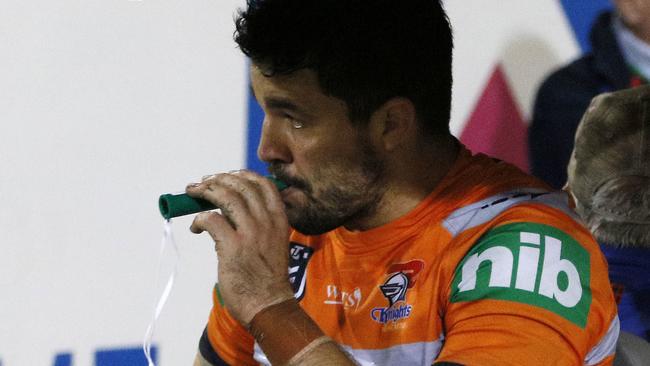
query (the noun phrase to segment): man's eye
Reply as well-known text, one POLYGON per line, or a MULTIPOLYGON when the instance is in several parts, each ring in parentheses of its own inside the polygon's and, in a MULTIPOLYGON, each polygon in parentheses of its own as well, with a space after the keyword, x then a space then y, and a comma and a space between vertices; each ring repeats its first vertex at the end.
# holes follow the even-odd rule
POLYGON ((293 116, 289 115, 285 115, 285 117, 291 124, 292 128, 297 129, 303 128, 304 126, 303 122, 296 119, 293 116))

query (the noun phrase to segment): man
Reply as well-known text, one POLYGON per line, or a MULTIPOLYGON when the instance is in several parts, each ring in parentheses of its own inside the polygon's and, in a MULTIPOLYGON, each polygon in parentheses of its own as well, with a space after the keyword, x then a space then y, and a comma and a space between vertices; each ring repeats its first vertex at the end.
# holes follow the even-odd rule
POLYGON ((609 262, 610 279, 615 290, 622 330, 650 341, 650 113, 650 87, 646 86, 603 95, 596 98, 582 120, 577 131, 574 150, 568 168, 568 188, 575 198, 576 209, 600 244, 609 262))
POLYGON ((573 141, 578 124, 593 97, 601 93, 624 89, 647 83, 650 78, 650 2, 643 0, 614 0, 615 12, 606 12, 600 15, 592 27, 590 35, 591 52, 556 71, 546 79, 539 89, 536 99, 529 134, 530 157, 532 174, 544 180, 555 188, 560 189, 567 181, 566 169, 573 146, 573 141))
POLYGON ((215 175, 187 187, 188 194, 214 202, 222 212, 198 214, 190 229, 195 233, 206 231, 214 238, 218 259, 218 283, 214 292, 214 304, 195 365, 251 365, 259 363, 302 365, 452 365, 535 365, 610 365, 619 327, 604 260, 588 231, 573 220, 564 195, 549 192, 546 185, 509 165, 481 155, 472 156, 449 132, 452 34, 445 13, 437 0, 251 0, 236 21, 235 41, 251 61, 251 87, 265 114, 258 153, 275 176, 290 185, 280 193, 269 181, 249 171, 215 175))

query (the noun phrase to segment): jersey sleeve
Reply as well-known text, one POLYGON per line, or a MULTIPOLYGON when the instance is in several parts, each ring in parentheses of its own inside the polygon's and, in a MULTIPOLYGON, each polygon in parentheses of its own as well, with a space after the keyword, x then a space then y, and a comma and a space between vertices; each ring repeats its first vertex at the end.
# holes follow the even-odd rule
POLYGON ((499 223, 482 232, 467 235, 466 239, 474 243, 460 258, 451 274, 444 318, 446 340, 437 361, 454 362, 467 365, 611 365, 618 334, 618 322, 615 305, 608 280, 606 263, 596 244, 586 230, 568 218, 562 223, 552 216, 532 215, 524 207, 513 210, 500 219, 499 223), (520 222, 522 216, 533 220, 520 222))
POLYGON ((213 293, 213 307, 210 313, 207 326, 203 336, 200 342, 199 350, 204 358, 216 366, 227 365, 257 365, 253 358, 254 340, 252 336, 230 315, 220 299, 218 284, 216 284, 213 293))

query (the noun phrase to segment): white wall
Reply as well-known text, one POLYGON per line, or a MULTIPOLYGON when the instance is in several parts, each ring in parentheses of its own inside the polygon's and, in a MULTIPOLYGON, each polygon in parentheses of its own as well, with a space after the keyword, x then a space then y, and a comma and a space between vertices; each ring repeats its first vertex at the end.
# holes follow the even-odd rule
MULTIPOLYGON (((244 1, 112 0, 1 0, 0 5, 0 355, 3 366, 51 365, 55 352, 73 351, 75 365, 92 365, 92 352, 97 348, 140 344, 159 290, 153 289, 163 223, 157 209, 158 194, 184 189, 185 184, 208 173, 239 168, 244 164, 245 116, 245 62, 232 41, 234 9, 244 1)), ((160 321, 154 341, 160 346, 162 365, 182 365, 191 362, 211 304, 210 293, 215 276, 212 246, 206 238, 188 234, 189 218, 174 222, 182 257, 177 285, 160 321)))
MULTIPOLYGON (((74 354, 74 365, 91 365, 94 349, 139 345, 161 288, 154 288, 162 223, 156 205, 158 194, 182 190, 185 184, 209 173, 243 167, 244 163, 246 81, 245 61, 231 40, 233 11, 244 1, 102 0, 1 0, 0 5, 0 360, 1 366, 51 365, 54 354, 67 350, 74 354)), ((455 29, 456 55, 453 124, 456 133, 463 125, 495 64, 503 61, 524 111, 541 76, 557 63, 564 62, 578 52, 555 0, 500 0, 498 10, 493 1, 467 0, 446 2, 455 29)), ((161 366, 190 364, 211 304, 210 293, 216 276, 212 245, 206 236, 192 236, 187 230, 191 218, 175 219, 174 227, 181 254, 177 284, 157 326, 154 342, 159 346, 161 366)), ((171 256, 168 252, 160 281, 166 280, 171 256)))

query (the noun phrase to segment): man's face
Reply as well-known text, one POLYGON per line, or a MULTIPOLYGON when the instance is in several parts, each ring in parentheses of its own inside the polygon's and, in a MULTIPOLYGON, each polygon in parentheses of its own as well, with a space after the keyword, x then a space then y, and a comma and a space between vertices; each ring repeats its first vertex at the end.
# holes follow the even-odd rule
POLYGON ((373 214, 384 192, 382 181, 383 175, 383 162, 373 149, 366 128, 353 125, 348 116, 346 105, 342 100, 325 95, 321 90, 315 72, 308 70, 300 70, 291 74, 270 77, 264 76, 256 66, 251 66, 251 79, 253 91, 265 114, 258 154, 260 159, 270 164, 269 171, 291 186, 281 192, 290 224, 300 232, 313 235, 326 232, 343 225, 354 225, 355 221, 373 214))

